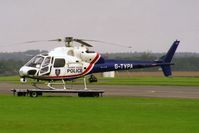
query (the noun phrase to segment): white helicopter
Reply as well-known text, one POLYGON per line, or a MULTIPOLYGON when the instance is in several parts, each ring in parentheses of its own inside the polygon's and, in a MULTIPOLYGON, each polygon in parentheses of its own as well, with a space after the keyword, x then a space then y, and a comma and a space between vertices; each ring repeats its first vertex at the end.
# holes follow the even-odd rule
MULTIPOLYGON (((49 81, 47 86, 52 89, 57 89, 52 86, 53 81, 57 80, 61 80, 64 84, 64 88, 66 90, 65 81, 74 79, 84 77, 84 83, 85 89, 87 89, 85 76, 95 73, 111 71, 115 71, 133 69, 143 68, 156 67, 161 67, 165 76, 169 76, 172 74, 170 65, 174 65, 171 61, 180 41, 175 41, 165 56, 161 57, 159 60, 151 61, 137 61, 107 60, 102 57, 99 53, 93 51, 89 51, 89 47, 93 47, 86 41, 96 41, 94 40, 76 39, 72 37, 66 37, 62 39, 47 40, 50 41, 65 42, 65 47, 58 47, 47 53, 37 55, 34 57, 23 66, 19 69, 19 74, 21 78, 20 82, 26 82, 28 77, 29 78, 40 80, 45 80, 49 81), (75 46, 73 45, 73 41, 78 43, 81 45, 75 46)), ((37 41, 26 42, 29 43, 33 43, 37 41)))

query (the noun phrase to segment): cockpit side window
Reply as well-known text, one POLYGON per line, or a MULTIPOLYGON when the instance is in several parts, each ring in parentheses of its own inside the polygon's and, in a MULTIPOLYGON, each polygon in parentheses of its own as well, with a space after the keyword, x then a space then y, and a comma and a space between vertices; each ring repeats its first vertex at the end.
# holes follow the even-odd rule
POLYGON ((54 67, 64 67, 65 65, 65 59, 61 58, 56 58, 58 59, 55 59, 54 63, 54 67))

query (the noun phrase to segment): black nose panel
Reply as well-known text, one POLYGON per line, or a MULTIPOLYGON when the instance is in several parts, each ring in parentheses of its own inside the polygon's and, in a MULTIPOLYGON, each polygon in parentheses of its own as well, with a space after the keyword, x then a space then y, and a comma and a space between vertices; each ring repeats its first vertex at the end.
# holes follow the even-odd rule
POLYGON ((34 70, 30 70, 26 73, 29 75, 36 75, 34 74, 38 71, 34 70))

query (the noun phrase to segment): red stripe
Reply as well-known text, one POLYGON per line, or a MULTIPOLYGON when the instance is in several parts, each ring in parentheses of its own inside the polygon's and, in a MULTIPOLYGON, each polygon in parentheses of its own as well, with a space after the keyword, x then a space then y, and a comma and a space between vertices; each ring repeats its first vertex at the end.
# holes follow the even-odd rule
POLYGON ((96 63, 97 60, 99 56, 99 53, 97 53, 96 57, 94 59, 91 63, 91 64, 96 63))
POLYGON ((99 53, 97 53, 97 54, 93 61, 92 61, 84 72, 80 74, 69 75, 65 76, 50 76, 46 78, 49 79, 47 78, 52 79, 58 79, 69 78, 74 77, 81 76, 85 74, 90 70, 91 70, 91 69, 94 64, 94 62, 95 64, 97 60, 99 57, 99 53))

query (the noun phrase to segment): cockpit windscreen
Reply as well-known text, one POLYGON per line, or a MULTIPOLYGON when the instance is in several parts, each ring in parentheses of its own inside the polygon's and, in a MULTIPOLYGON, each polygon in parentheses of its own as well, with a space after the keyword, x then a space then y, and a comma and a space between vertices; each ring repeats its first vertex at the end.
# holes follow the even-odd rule
POLYGON ((33 57, 28 63, 27 62, 25 66, 34 67, 38 67, 36 68, 40 67, 44 59, 44 57, 42 56, 37 56, 33 57))

